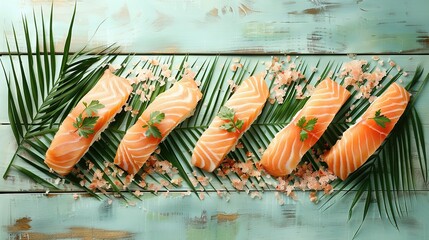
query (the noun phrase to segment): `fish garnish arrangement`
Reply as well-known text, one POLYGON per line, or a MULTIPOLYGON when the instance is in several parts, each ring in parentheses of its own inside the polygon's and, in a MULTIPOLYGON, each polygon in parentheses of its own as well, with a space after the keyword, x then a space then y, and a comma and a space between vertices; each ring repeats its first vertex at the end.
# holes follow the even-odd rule
POLYGON ((263 154, 262 158, 260 163, 267 172, 274 176, 284 176, 290 174, 297 166, 304 154, 317 142, 342 106, 350 95, 349 91, 329 78, 327 78, 319 83, 311 96, 302 109, 298 112, 290 123, 277 134, 263 154))
MULTIPOLYGON (((107 69, 99 81, 81 100, 62 123, 47 152, 45 162, 51 169, 61 175, 67 175, 88 150, 91 145, 114 118, 115 114, 121 111, 132 91, 130 83, 125 79, 114 75, 107 69)), ((289 124, 279 131, 263 153, 259 163, 263 169, 272 176, 286 176, 296 169, 303 156, 321 137, 340 109, 350 96, 350 91, 328 77, 318 84, 302 109, 298 111, 289 124)), ((194 79, 185 77, 156 97, 143 112, 134 125, 127 130, 118 147, 114 163, 130 174, 136 174, 155 151, 160 143, 182 122, 191 116, 203 96, 194 79)), ((266 73, 262 72, 243 81, 230 98, 220 109, 218 113, 196 143, 189 161, 195 166, 212 173, 222 162, 230 151, 234 149, 242 135, 247 131, 260 114, 269 96, 269 89, 265 80, 266 73)), ((380 97, 375 100, 356 123, 345 132, 342 137, 323 157, 332 172, 344 180, 347 176, 358 168, 378 149, 403 113, 411 95, 402 87, 394 82, 380 97)))
POLYGON ((324 161, 328 164, 330 170, 336 175, 343 180, 367 161, 369 157, 375 153, 392 130, 399 119, 404 112, 410 99, 410 94, 402 87, 396 83, 392 83, 384 93, 373 102, 356 123, 343 133, 342 137, 323 157, 324 161))
POLYGON ((46 153, 45 162, 50 168, 59 174, 64 176, 71 172, 74 166, 84 155, 93 143, 107 127, 117 113, 121 111, 132 91, 131 84, 124 78, 116 77, 108 68, 96 85, 84 96, 61 124, 58 131, 55 135, 49 148, 46 153))
POLYGON ((244 80, 228 101, 222 106, 218 114, 213 120, 206 131, 202 135, 197 142, 193 152, 191 162, 193 165, 210 172, 214 171, 220 164, 227 154, 233 149, 244 132, 249 129, 251 125, 261 113, 262 109, 266 102, 269 95, 269 90, 264 78, 266 73, 264 72, 244 80))

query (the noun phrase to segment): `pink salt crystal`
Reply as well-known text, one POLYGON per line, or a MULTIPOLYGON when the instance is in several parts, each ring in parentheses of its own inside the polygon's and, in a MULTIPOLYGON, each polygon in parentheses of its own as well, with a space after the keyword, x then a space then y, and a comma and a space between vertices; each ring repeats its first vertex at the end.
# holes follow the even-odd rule
POLYGON ((313 202, 317 202, 317 192, 311 192, 310 195, 310 201, 313 202))
POLYGON ((147 186, 146 182, 142 180, 141 182, 140 180, 139 186, 143 188, 145 188, 147 186))
POLYGON ((155 59, 151 59, 149 62, 150 64, 155 66, 159 65, 159 60, 155 59))
POLYGON ((258 198, 258 199, 262 199, 262 194, 258 191, 253 191, 250 193, 250 197, 253 199, 258 198))
POLYGON ((237 179, 233 179, 232 182, 233 187, 237 189, 238 190, 243 190, 245 185, 245 181, 243 180, 237 179))
POLYGON ((142 196, 144 194, 139 190, 137 190, 133 192, 134 195, 138 197, 142 196))
POLYGON ((171 182, 173 184, 179 186, 183 185, 182 184, 183 179, 179 177, 179 178, 172 179, 171 182))
POLYGON ((200 192, 199 195, 200 200, 204 200, 205 198, 205 196, 203 192, 200 192))
POLYGON ((191 194, 191 191, 189 190, 186 192, 181 193, 182 198, 183 197, 192 195, 191 194))
POLYGON ((165 187, 169 187, 170 186, 170 182, 164 179, 161 179, 160 182, 161 186, 165 187))

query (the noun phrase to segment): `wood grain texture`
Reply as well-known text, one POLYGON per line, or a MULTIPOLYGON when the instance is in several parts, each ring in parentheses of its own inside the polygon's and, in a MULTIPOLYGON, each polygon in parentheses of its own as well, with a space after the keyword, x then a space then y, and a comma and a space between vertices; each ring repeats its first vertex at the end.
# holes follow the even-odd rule
MULTIPOLYGON (((230 1, 226 0, 207 1, 203 0, 185 1, 168 0, 143 2, 136 0, 121 1, 79 0, 72 48, 73 52, 80 49, 90 41, 89 46, 116 43, 121 46, 121 52, 154 53, 282 53, 290 52, 311 53, 429 53, 429 30, 426 0, 416 0, 412 2, 383 0, 377 1, 362 0, 330 1, 313 0, 301 1, 277 0, 263 1, 239 0, 230 1)), ((33 9, 38 13, 42 7, 48 17, 51 0, 23 0, 19 1, 2 1, 0 9, 0 32, 4 32, 9 39, 13 36, 11 23, 19 26, 22 14, 31 16, 33 9)), ((54 26, 57 51, 61 52, 67 28, 75 1, 53 1, 54 8, 54 26)), ((0 52, 8 51, 3 36, 0 40, 0 52)), ((18 32, 19 43, 24 41, 22 33, 18 32)))
MULTIPOLYGON (((212 194, 202 201, 193 196, 181 197, 180 193, 173 193, 166 197, 148 194, 143 196, 141 201, 137 201, 127 204, 120 200, 111 200, 105 199, 100 201, 82 196, 75 200, 72 194, 61 194, 48 197, 38 194, 6 194, 0 195, 2 210, 0 217, 0 225, 4 231, 0 231, 0 239, 14 239, 20 237, 24 239, 63 239, 67 236, 82 239, 99 239, 101 234, 107 239, 172 239, 209 239, 283 239, 287 236, 300 239, 351 239, 361 220, 357 215, 349 221, 345 221, 347 217, 350 199, 345 197, 332 208, 322 211, 319 206, 309 202, 307 193, 299 193, 297 202, 281 195, 280 198, 285 203, 281 205, 274 193, 265 193, 262 199, 252 199, 244 194, 233 193, 221 199, 212 194)), ((429 204, 428 192, 418 192, 410 204, 409 216, 399 219, 400 231, 396 230, 386 219, 381 219, 375 211, 370 212, 363 227, 365 231, 360 232, 357 239, 426 239, 429 235, 428 208, 417 207, 429 204)))

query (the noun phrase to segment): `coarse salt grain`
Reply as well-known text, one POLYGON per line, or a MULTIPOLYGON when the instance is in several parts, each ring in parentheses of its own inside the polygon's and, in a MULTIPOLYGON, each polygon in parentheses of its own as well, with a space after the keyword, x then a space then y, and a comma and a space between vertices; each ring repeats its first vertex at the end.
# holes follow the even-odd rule
POLYGON ((199 195, 200 200, 204 200, 205 198, 205 196, 203 192, 200 192, 199 195))
POLYGON ((171 70, 167 69, 168 70, 163 70, 161 73, 162 76, 166 78, 170 78, 171 76, 171 70))
POLYGON ((59 185, 59 184, 61 180, 60 178, 56 178, 54 183, 56 184, 54 185, 59 185))
POLYGON ((315 203, 315 201, 316 203, 318 198, 317 197, 317 192, 310 192, 309 198, 310 196, 310 201, 315 203))
POLYGON ((178 185, 176 186, 181 186, 182 184, 183 179, 179 177, 179 178, 172 179, 171 182, 173 184, 178 185))
POLYGON ((139 190, 137 190, 132 193, 137 197, 139 197, 143 195, 143 193, 139 190))
POLYGON ((232 182, 232 186, 238 190, 243 190, 246 182, 245 180, 235 179, 233 179, 232 182))
POLYGON ((149 62, 151 65, 155 66, 159 65, 159 60, 157 59, 150 59, 149 62))

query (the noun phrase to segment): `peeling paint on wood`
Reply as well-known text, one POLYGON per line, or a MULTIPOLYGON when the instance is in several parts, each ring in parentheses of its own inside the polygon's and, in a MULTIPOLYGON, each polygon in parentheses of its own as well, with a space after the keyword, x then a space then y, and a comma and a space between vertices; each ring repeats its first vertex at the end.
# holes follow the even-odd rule
POLYGON ((24 218, 20 218, 15 221, 15 224, 11 225, 10 224, 7 228, 9 233, 15 233, 23 231, 26 231, 31 229, 31 227, 29 223, 31 222, 31 218, 27 217, 22 217, 24 218))
POLYGON ((59 239, 80 239, 84 240, 103 239, 134 239, 133 234, 128 232, 122 231, 116 231, 103 229, 80 227, 71 227, 67 231, 59 233, 54 233, 50 234, 34 232, 24 232, 26 233, 9 231, 9 237, 12 237, 12 239, 33 240, 43 240, 50 239, 54 240, 59 239))
POLYGON ((216 219, 218 223, 223 222, 229 222, 237 220, 239 216, 239 214, 235 213, 233 214, 219 213, 211 217, 211 219, 216 219))

